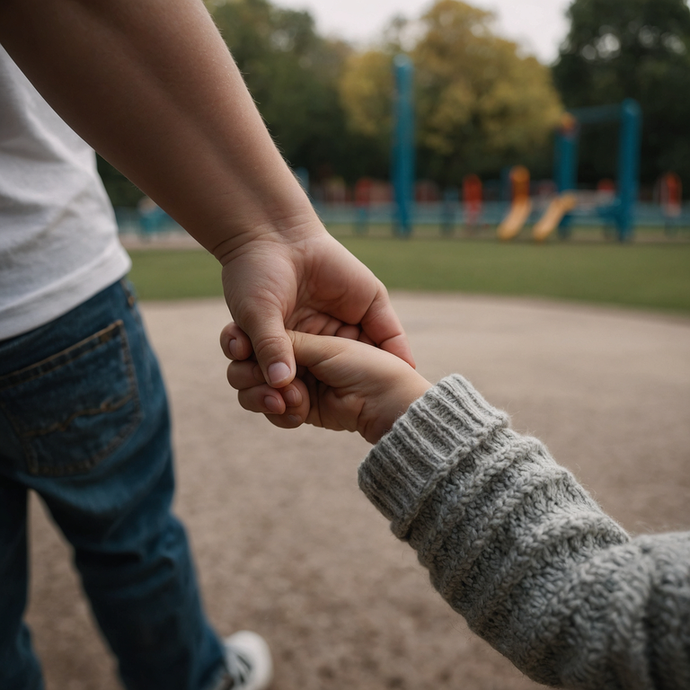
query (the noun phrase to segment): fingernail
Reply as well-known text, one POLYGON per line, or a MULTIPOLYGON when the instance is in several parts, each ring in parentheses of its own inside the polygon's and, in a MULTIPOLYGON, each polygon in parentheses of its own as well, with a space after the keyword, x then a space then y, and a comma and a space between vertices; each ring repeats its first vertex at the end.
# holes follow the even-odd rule
POLYGON ((300 397, 297 391, 293 389, 289 389, 283 393, 283 397, 285 402, 288 406, 293 407, 298 406, 300 401, 300 397))
POLYGON ((228 348, 230 353, 233 358, 238 358, 238 347, 237 340, 233 338, 229 340, 228 348))
POLYGON ((299 416, 295 415, 288 415, 287 419, 290 423, 294 425, 298 425, 301 424, 301 419, 299 416))
POLYGON ((264 400, 264 404, 269 412, 275 414, 282 414, 282 406, 276 398, 272 396, 265 396, 264 400))
POLYGON ((283 362, 278 362, 271 364, 268 368, 269 383, 272 385, 278 385, 285 382, 290 376, 290 368, 283 362))

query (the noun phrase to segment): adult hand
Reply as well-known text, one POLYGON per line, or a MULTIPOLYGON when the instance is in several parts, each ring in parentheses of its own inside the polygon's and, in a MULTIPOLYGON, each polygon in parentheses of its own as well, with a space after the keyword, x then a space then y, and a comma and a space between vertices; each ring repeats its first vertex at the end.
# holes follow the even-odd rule
POLYGON ((284 387, 295 377, 296 368, 292 344, 286 329, 318 334, 335 335, 358 339, 377 346, 394 354, 414 366, 410 347, 401 325, 392 307, 385 287, 372 272, 342 246, 317 222, 308 222, 297 230, 261 234, 234 248, 221 258, 223 265, 223 283, 226 300, 236 324, 248 335, 251 343, 237 336, 237 331, 231 323, 221 334, 221 345, 227 357, 241 360, 254 352, 266 381, 276 388, 284 387))

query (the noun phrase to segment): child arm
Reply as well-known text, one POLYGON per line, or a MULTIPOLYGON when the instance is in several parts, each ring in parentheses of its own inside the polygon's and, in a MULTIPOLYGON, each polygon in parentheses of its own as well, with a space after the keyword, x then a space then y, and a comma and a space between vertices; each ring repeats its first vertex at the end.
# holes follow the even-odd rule
POLYGON ((360 488, 389 521, 394 535, 410 544, 429 573, 433 585, 453 609, 465 617, 470 627, 535 681, 554 686, 589 689, 610 688, 690 688, 690 533, 642 536, 633 539, 603 511, 568 471, 557 464, 541 442, 510 430, 508 416, 489 405, 471 385, 460 376, 447 377, 412 404, 384 438, 373 448, 359 470, 360 488))

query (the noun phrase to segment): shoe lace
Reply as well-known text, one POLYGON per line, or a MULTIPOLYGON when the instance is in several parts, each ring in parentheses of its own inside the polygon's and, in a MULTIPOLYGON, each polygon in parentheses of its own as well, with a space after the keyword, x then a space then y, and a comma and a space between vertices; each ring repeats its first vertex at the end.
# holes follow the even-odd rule
POLYGON ((226 657, 226 661, 231 683, 227 686, 229 690, 232 688, 239 690, 245 686, 251 675, 252 665, 250 661, 239 651, 233 649, 226 657))

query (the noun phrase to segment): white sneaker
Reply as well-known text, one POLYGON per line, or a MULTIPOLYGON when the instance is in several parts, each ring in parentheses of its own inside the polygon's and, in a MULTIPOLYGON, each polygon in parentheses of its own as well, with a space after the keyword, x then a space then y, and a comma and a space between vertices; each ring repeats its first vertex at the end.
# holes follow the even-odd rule
POLYGON ((260 635, 250 631, 240 631, 225 639, 226 662, 230 676, 233 682, 232 688, 236 690, 266 690, 271 683, 273 672, 272 658, 268 645, 260 635))

